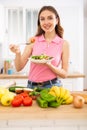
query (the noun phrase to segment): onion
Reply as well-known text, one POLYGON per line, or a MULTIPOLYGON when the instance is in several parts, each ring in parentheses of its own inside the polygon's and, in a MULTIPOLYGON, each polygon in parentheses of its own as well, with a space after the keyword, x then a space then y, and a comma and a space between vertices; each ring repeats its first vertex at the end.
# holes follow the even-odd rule
POLYGON ((81 96, 77 96, 79 95, 75 96, 73 102, 73 106, 76 108, 82 108, 85 102, 84 98, 81 96))

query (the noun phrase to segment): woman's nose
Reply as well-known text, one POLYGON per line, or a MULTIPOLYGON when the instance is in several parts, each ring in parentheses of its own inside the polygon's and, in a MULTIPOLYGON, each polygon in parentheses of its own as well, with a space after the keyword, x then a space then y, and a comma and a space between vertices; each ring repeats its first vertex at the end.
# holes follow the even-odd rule
POLYGON ((48 22, 48 20, 46 18, 44 22, 46 25, 48 22))

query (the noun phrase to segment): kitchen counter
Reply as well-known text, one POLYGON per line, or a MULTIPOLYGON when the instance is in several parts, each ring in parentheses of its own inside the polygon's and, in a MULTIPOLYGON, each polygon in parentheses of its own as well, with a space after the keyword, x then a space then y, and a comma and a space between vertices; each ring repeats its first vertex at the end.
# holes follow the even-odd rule
POLYGON ((55 119, 53 120, 58 119, 75 119, 80 120, 82 119, 87 120, 87 105, 86 103, 82 109, 78 109, 74 108, 72 104, 70 105, 62 105, 57 108, 40 108, 35 101, 33 101, 33 105, 29 107, 23 107, 25 106, 17 107, 8 107, 0 106, 0 120, 21 120, 23 117, 23 120, 40 119, 49 119, 47 120, 52 119, 52 120, 55 119))
MULTIPOLYGON (((14 79, 18 78, 17 79, 19 78, 26 79, 29 77, 27 75, 21 74, 14 74, 10 75, 6 74, 0 74, 0 79, 9 79, 7 78, 12 79, 16 78, 14 79)), ((84 78, 86 76, 84 74, 77 72, 73 73, 68 74, 68 77, 66 78, 84 78)))
POLYGON ((0 130, 7 130, 4 128, 8 128, 10 130, 18 129, 20 130, 22 127, 22 130, 45 130, 59 130, 87 130, 87 104, 84 104, 84 107, 80 109, 78 109, 74 108, 72 104, 68 105, 62 105, 57 108, 40 108, 36 102, 37 101, 33 101, 33 105, 29 107, 23 107, 25 106, 18 107, 14 107, 8 106, 10 107, 5 107, 1 105, 0 106, 0 130))

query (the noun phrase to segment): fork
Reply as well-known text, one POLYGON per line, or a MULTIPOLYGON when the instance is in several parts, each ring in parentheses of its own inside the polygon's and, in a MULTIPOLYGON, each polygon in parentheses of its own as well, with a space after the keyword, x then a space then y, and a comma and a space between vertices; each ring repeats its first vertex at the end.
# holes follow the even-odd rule
POLYGON ((17 45, 29 45, 34 43, 20 43, 17 45))

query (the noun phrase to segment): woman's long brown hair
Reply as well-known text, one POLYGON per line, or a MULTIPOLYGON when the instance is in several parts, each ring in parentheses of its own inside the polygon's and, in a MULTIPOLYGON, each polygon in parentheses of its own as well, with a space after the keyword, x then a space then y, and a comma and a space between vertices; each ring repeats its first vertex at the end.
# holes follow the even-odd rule
POLYGON ((38 16, 38 18, 37 23, 38 27, 37 31, 36 36, 38 36, 45 33, 42 29, 40 25, 40 15, 42 11, 47 10, 48 10, 54 13, 56 17, 57 19, 58 17, 58 23, 55 27, 56 34, 60 37, 63 38, 63 35, 64 31, 62 27, 60 22, 60 18, 57 12, 54 7, 50 6, 43 6, 40 10, 38 16))

